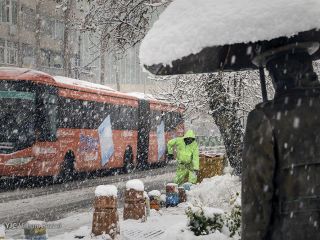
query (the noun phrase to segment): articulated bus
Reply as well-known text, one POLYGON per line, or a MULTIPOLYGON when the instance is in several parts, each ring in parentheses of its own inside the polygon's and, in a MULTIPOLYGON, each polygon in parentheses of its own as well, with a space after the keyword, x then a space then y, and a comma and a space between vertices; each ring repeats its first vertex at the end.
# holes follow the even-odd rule
POLYGON ((184 127, 182 115, 184 109, 153 99, 146 100, 113 90, 101 85, 62 77, 56 77, 34 70, 19 68, 0 68, 0 176, 58 176, 67 177, 78 172, 88 172, 121 168, 128 170, 133 167, 142 167, 148 165, 166 163, 166 144, 169 139, 176 136, 183 135, 184 127))

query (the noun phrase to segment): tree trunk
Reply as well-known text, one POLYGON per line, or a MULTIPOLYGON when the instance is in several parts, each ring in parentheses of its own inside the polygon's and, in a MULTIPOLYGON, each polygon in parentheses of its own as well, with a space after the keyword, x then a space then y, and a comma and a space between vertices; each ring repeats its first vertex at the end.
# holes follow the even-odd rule
POLYGON ((105 84, 106 70, 106 55, 108 43, 108 38, 109 40, 107 33, 106 34, 106 29, 103 29, 100 41, 100 82, 103 86, 105 84))
POLYGON ((63 62, 64 74, 66 77, 70 77, 71 75, 71 58, 72 48, 70 39, 72 28, 72 16, 73 12, 72 9, 75 3, 74 0, 67 0, 66 3, 66 9, 64 12, 64 20, 65 24, 64 35, 63 52, 64 60, 63 62))
POLYGON ((17 3, 17 26, 18 44, 18 60, 17 58, 18 63, 18 67, 22 67, 23 65, 23 53, 21 37, 21 29, 22 25, 21 4, 20 0, 18 0, 17 3))
POLYGON ((241 172, 242 152, 243 128, 239 117, 237 113, 236 105, 230 98, 227 91, 223 86, 222 79, 216 79, 212 78, 206 85, 207 94, 209 98, 209 102, 211 113, 211 115, 219 129, 226 149, 226 154, 229 161, 231 167, 235 169, 235 173, 240 176, 241 172))
POLYGON ((36 21, 35 25, 36 29, 35 34, 35 65, 36 69, 39 69, 41 65, 41 8, 43 0, 37 0, 36 5, 36 12, 35 10, 36 16, 36 21))

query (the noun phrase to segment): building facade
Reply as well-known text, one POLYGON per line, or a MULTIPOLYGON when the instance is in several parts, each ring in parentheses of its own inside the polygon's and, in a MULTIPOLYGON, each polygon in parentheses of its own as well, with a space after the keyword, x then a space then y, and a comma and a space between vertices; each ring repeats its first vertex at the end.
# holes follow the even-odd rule
POLYGON ((33 68, 54 74, 61 74, 63 67, 63 51, 64 29, 63 11, 57 8, 57 0, 40 1, 34 0, 0 0, 0 66, 13 66, 33 68))
MULTIPOLYGON (((68 42, 65 37, 67 20, 64 7, 61 0, 0 0, 0 66, 11 66, 31 68, 43 71, 53 75, 66 75, 64 68, 66 54, 65 41, 67 45, 70 62, 70 77, 77 78, 96 83, 101 83, 124 92, 142 92, 149 93, 153 92, 154 86, 154 82, 149 79, 148 74, 143 71, 140 65, 138 56, 139 46, 130 49, 125 55, 120 58, 111 54, 106 54, 106 69, 103 83, 100 78, 100 58, 96 56, 100 50, 92 46, 92 34, 88 33, 81 33, 74 29, 68 32, 68 42)), ((83 13, 81 10, 88 8, 88 6, 83 6, 84 2, 73 1, 72 8, 72 14, 76 15, 76 18, 81 19, 83 13)))

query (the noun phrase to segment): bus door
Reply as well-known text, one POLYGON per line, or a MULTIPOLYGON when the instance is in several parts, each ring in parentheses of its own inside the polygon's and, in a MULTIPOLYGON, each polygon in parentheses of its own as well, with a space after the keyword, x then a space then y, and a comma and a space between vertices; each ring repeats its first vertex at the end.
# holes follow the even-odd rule
POLYGON ((151 127, 151 123, 150 118, 151 117, 150 110, 150 105, 149 101, 142 99, 139 100, 138 115, 138 131, 137 152, 137 166, 140 168, 144 168, 146 167, 148 163, 149 141, 149 135, 151 127))

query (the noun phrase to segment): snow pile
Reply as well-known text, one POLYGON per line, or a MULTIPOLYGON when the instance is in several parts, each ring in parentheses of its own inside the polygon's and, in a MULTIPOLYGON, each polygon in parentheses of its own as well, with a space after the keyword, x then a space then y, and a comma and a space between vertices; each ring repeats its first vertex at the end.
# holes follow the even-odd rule
POLYGON ((4 238, 5 236, 5 230, 6 230, 4 225, 0 225, 0 238, 4 238))
POLYGON ((213 178, 204 179, 200 184, 192 186, 190 191, 187 192, 187 198, 189 203, 195 206, 204 206, 214 208, 219 208, 226 212, 230 212, 232 208, 232 203, 236 202, 241 190, 241 182, 239 177, 229 174, 224 175, 211 177, 213 178))
POLYGON ((314 28, 320 28, 320 0, 271 0, 265 1, 247 0, 174 0, 160 16, 142 42, 140 49, 140 60, 142 64, 148 65, 159 64, 170 64, 175 60, 180 59, 191 54, 196 54, 206 47, 245 42, 255 42, 261 40, 270 40, 277 37, 286 36, 290 37, 299 32, 310 30, 314 28))
POLYGON ((54 80, 59 83, 71 85, 76 86, 93 89, 98 90, 105 90, 114 92, 117 91, 109 87, 102 85, 85 81, 77 79, 70 78, 61 76, 54 76, 54 80))
POLYGON ((46 226, 46 222, 37 220, 30 220, 26 223, 26 227, 29 228, 44 228, 46 226))
POLYGON ((134 180, 129 180, 126 184, 126 189, 128 190, 132 189, 138 191, 144 191, 144 185, 142 181, 138 179, 132 179, 134 180))
POLYGON ((117 197, 117 187, 113 185, 100 185, 96 187, 95 192, 95 196, 98 197, 102 196, 107 197, 117 197))
POLYGON ((201 184, 191 186, 191 191, 187 192, 188 198, 188 205, 186 209, 186 213, 189 220, 187 229, 197 236, 211 236, 211 239, 215 239, 219 237, 218 239, 229 239, 230 236, 233 239, 240 239, 241 217, 241 205, 240 195, 241 185, 239 177, 233 176, 229 174, 226 174, 222 176, 217 176, 204 180, 201 184), (218 235, 219 236, 212 236, 210 235, 218 235))
POLYGON ((96 236, 91 235, 91 227, 93 226, 89 225, 91 226, 83 226, 76 230, 71 232, 67 232, 61 235, 59 235, 54 237, 50 237, 50 239, 55 240, 68 240, 73 239, 92 240, 111 240, 112 238, 107 234, 96 236))
POLYGON ((151 197, 160 197, 161 196, 161 192, 158 190, 153 190, 151 191, 147 194, 151 197))

